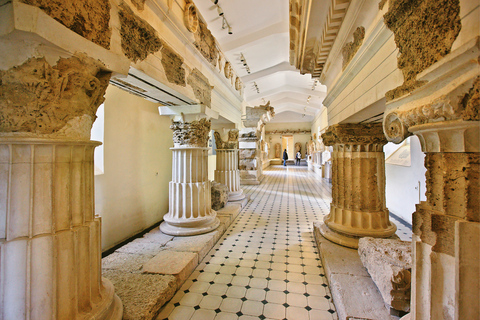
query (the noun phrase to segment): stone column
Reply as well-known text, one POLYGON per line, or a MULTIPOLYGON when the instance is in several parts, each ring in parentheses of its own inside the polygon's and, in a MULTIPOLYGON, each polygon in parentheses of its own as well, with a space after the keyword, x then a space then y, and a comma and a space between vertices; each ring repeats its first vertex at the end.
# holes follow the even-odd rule
POLYGON ((238 144, 238 130, 230 130, 228 135, 229 137, 226 143, 222 140, 219 133, 215 130, 216 154, 216 160, 215 181, 227 186, 229 190, 229 197, 228 201, 239 201, 245 199, 245 195, 240 187, 240 178, 239 163, 238 159, 239 155, 238 144))
POLYGON ((479 300, 480 286, 480 177, 480 121, 447 121, 413 126, 408 129, 420 138, 422 149, 426 154, 425 160, 426 172, 426 201, 420 203, 413 214, 414 274, 412 299, 415 303, 412 312, 416 319, 478 319, 480 315, 480 304, 479 300))
POLYGON ((215 229, 220 225, 215 211, 211 209, 211 183, 208 179, 208 135, 210 128, 210 121, 203 118, 190 122, 173 122, 171 128, 174 132, 173 137, 174 145, 172 149, 172 180, 169 184, 169 212, 163 216, 164 221, 160 226, 161 231, 166 234, 178 236, 185 236, 205 233, 215 229))
POLYGON ((392 236, 396 231, 396 227, 389 219, 389 212, 386 207, 385 192, 385 159, 383 147, 387 142, 383 133, 382 124, 346 124, 330 126, 322 136, 324 144, 328 146, 333 146, 332 163, 332 199, 330 214, 326 216, 320 230, 323 236, 331 241, 347 247, 358 248, 358 240, 362 237, 386 238, 392 236))
POLYGON ((121 302, 115 294, 113 285, 101 276, 101 221, 94 211, 94 170, 93 157, 94 149, 99 143, 90 140, 90 132, 98 106, 103 102, 110 75, 98 61, 82 55, 59 59, 53 67, 43 58, 31 58, 19 66, 0 72, 0 169, 0 319, 121 319, 123 311, 121 302))

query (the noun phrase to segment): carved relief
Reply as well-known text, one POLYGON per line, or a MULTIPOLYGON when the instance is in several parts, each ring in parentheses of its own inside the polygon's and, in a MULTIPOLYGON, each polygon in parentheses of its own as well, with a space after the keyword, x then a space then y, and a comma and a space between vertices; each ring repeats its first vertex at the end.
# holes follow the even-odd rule
POLYGON ((441 121, 448 121, 461 119, 471 121, 479 121, 479 95, 480 77, 474 78, 470 88, 466 90, 463 86, 461 86, 449 93, 425 105, 419 106, 405 111, 397 110, 387 114, 384 119, 384 128, 385 134, 389 141, 399 143, 412 134, 407 130, 412 126, 441 121))
POLYGON ((172 124, 169 128, 173 130, 173 139, 174 145, 188 146, 195 147, 207 147, 208 140, 208 136, 210 129, 211 125, 211 121, 206 119, 207 118, 203 118, 197 121, 187 122, 173 122, 172 120, 172 124))
POLYGON ((390 0, 388 10, 384 17, 385 23, 389 29, 393 31, 395 42, 400 52, 398 59, 398 68, 402 70, 404 77, 404 82, 402 86, 390 91, 386 95, 387 101, 400 97, 412 91, 423 84, 415 79, 417 75, 449 53, 453 43, 461 30, 461 23, 459 15, 460 7, 458 0, 432 1, 400 0, 390 0))
POLYGON ((107 0, 86 0, 82 1, 72 0, 64 0, 60 2, 48 0, 21 0, 21 2, 38 7, 48 15, 56 20, 71 30, 85 38, 107 49, 111 48, 110 47, 111 30, 109 26, 110 16, 110 2, 107 0))
POLYGON ((139 11, 143 11, 144 9, 144 7, 146 0, 131 0, 131 2, 139 11))
POLYGON ((338 124, 329 126, 325 133, 322 134, 323 143, 327 146, 332 146, 340 144, 353 144, 358 145, 375 144, 379 144, 383 145, 387 143, 386 137, 383 132, 383 128, 381 123, 371 123, 369 124, 338 124))
POLYGON ((280 158, 281 148, 281 147, 280 143, 276 143, 274 147, 275 147, 275 158, 280 158))
POLYGON ((73 138, 89 139, 91 126, 96 117, 97 108, 104 100, 104 94, 109 82, 111 73, 103 70, 99 62, 84 55, 79 55, 67 59, 61 58, 55 66, 50 66, 44 58, 31 58, 21 65, 5 71, 0 71, 0 133, 22 133, 55 136, 69 136, 73 138))
POLYGON ((198 16, 197 13, 196 8, 194 4, 190 2, 190 3, 187 2, 184 13, 184 22, 187 29, 189 31, 193 33, 197 32, 199 24, 198 16))
POLYGON ((165 70, 165 74, 169 82, 177 84, 177 85, 186 86, 185 77, 185 70, 183 67, 183 58, 175 53, 172 48, 164 44, 161 50, 162 56, 161 62, 165 70))
POLYGON ((232 68, 230 62, 226 61, 225 63, 224 72, 226 78, 229 79, 231 78, 232 74, 232 68))
POLYGON ((288 129, 286 130, 278 130, 268 131, 264 132, 268 135, 275 134, 306 134, 310 135, 311 131, 312 130, 300 130, 302 129, 292 130, 288 129))
POLYGON ((123 3, 120 7, 119 15, 121 26, 120 35, 121 33, 121 44, 124 54, 132 61, 144 60, 149 54, 157 52, 162 47, 162 43, 153 27, 144 20, 135 15, 131 9, 123 3))
POLYGON ((215 130, 214 132, 216 147, 218 149, 238 149, 238 136, 239 132, 237 129, 233 129, 228 132, 228 140, 224 142, 221 138, 220 133, 215 130))
POLYGON ((365 29, 363 26, 359 26, 355 31, 353 35, 355 39, 351 42, 349 42, 343 47, 342 52, 343 60, 342 69, 345 69, 348 64, 352 59, 362 44, 365 36, 365 29))
POLYGON ((211 92, 212 88, 209 83, 208 78, 205 77, 199 70, 195 68, 189 75, 187 79, 187 83, 192 87, 195 97, 203 104, 210 107, 211 105, 211 92))
POLYGON ((242 83, 239 77, 237 76, 235 80, 235 88, 238 92, 239 91, 241 90, 243 86, 242 87, 242 83))
POLYGON ((194 44, 204 57, 214 66, 216 66, 218 57, 218 52, 215 39, 207 27, 206 24, 199 20, 199 22, 197 30, 194 34, 195 40, 194 44))

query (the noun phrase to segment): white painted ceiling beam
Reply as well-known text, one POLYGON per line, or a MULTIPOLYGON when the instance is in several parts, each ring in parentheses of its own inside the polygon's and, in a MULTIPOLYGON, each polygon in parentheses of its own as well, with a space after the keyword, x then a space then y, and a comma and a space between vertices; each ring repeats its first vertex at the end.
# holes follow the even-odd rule
POLYGON ((298 71, 286 61, 283 62, 278 64, 272 67, 267 68, 245 76, 241 77, 243 83, 246 83, 258 80, 259 79, 276 73, 283 72, 293 72, 298 73, 298 71))
POLYGON ((224 52, 227 52, 235 50, 241 47, 250 46, 256 42, 261 40, 266 37, 276 34, 287 33, 289 30, 289 25, 284 22, 280 22, 271 25, 255 32, 253 32, 243 36, 237 37, 232 41, 221 44, 221 47, 224 52))

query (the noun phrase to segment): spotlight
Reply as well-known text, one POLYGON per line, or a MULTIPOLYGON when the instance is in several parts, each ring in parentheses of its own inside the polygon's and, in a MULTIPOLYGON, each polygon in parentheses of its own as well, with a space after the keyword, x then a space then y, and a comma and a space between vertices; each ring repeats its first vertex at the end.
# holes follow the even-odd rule
POLYGON ((219 16, 223 16, 224 13, 220 6, 217 6, 217 11, 219 15, 219 16))
POLYGON ((233 34, 232 27, 229 26, 228 29, 228 34, 233 34))
POLYGON ((212 1, 215 5, 218 4, 218 0, 212 0, 212 1))

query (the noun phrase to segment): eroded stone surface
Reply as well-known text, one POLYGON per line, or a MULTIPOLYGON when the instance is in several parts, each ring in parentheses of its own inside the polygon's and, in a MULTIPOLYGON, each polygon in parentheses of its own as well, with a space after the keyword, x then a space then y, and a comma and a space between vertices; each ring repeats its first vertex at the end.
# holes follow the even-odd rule
POLYGON ((337 124, 328 127, 325 133, 321 135, 324 145, 328 146, 332 146, 336 144, 386 144, 387 141, 383 132, 383 127, 381 123, 374 123, 370 124, 337 124))
POLYGON ((145 241, 152 242, 160 246, 163 246, 173 239, 173 236, 167 235, 161 232, 159 228, 156 228, 144 235, 142 239, 145 241))
POLYGON ((164 44, 161 50, 162 56, 161 62, 165 70, 165 74, 169 82, 186 87, 185 76, 185 70, 183 67, 183 58, 179 55, 174 52, 172 48, 164 44))
POLYGON ((209 83, 208 79, 196 68, 189 74, 187 79, 187 83, 192 87, 195 97, 203 104, 209 107, 211 106, 211 94, 212 88, 209 83))
POLYGON ((128 253, 120 252, 115 252, 102 259, 102 269, 105 270, 110 269, 114 270, 118 270, 131 273, 141 273, 142 268, 143 264, 147 262, 151 259, 151 255, 146 255, 141 252, 137 254, 128 253))
POLYGON ((115 292, 122 301, 124 310, 123 315, 123 319, 127 320, 147 320, 154 319, 163 305, 173 297, 177 288, 177 279, 172 275, 148 274, 129 273, 117 270, 104 270, 102 275, 113 283, 115 287, 115 292))
POLYGON ((361 46, 363 42, 363 40, 365 36, 365 29, 362 25, 355 30, 355 31, 353 35, 355 39, 351 42, 349 42, 343 47, 342 51, 343 61, 342 67, 344 70, 356 53, 361 46))
POLYGON ((195 38, 195 42, 194 43, 197 48, 206 59, 214 66, 216 66, 218 58, 218 51, 215 43, 215 39, 208 28, 207 28, 206 24, 199 20, 199 22, 197 30, 194 34, 195 38))
POLYGON ((208 136, 210 129, 211 125, 211 121, 205 118, 204 118, 190 122, 172 122, 172 124, 169 128, 173 130, 173 140, 174 144, 181 145, 199 147, 206 147, 208 142, 208 136))
POLYGON ((238 136, 239 132, 238 129, 230 129, 228 133, 228 139, 224 142, 221 137, 219 132, 215 130, 214 134, 215 138, 216 149, 237 149, 238 147, 238 136))
POLYGON ((111 30, 109 26, 110 16, 110 2, 107 0, 86 0, 82 1, 70 0, 55 1, 47 0, 21 0, 21 2, 38 7, 50 16, 71 30, 85 38, 109 50, 110 44, 111 30))
POLYGON ((197 253, 191 252, 183 252, 167 250, 161 252, 156 256, 143 265, 143 273, 148 274, 154 274, 173 275, 176 279, 177 283, 177 287, 180 287, 197 266, 199 262, 197 253))
POLYGON ((142 254, 149 255, 153 257, 154 256, 164 249, 164 248, 165 247, 160 244, 146 241, 144 238, 140 238, 142 239, 137 239, 116 250, 116 252, 133 254, 137 254, 141 252, 142 254))
POLYGON ((459 0, 428 1, 406 0, 391 0, 389 3, 388 12, 384 15, 385 25, 394 32, 394 40, 400 52, 398 59, 398 68, 402 70, 404 77, 404 85, 386 93, 387 100, 391 100, 410 92, 423 84, 415 79, 417 75, 449 53, 453 43, 457 37, 461 28, 459 0))
POLYGON ((224 207, 225 205, 228 201, 228 196, 229 190, 227 186, 223 184, 217 182, 213 182, 212 184, 211 193, 211 200, 212 204, 211 205, 213 210, 218 210, 224 207))
POLYGON ((185 237, 175 237, 174 240, 168 243, 165 248, 172 251, 187 252, 192 252, 198 254, 198 260, 201 261, 210 250, 213 247, 215 238, 213 233, 216 231, 205 234, 185 237))
POLYGON ((242 159, 254 159, 256 155, 256 149, 241 149, 239 152, 239 158, 242 159))
POLYGON ((140 11, 144 10, 144 7, 146 0, 130 0, 133 5, 140 11))
POLYGON ((410 299, 411 279, 412 257, 411 242, 387 239, 376 239, 368 237, 359 240, 359 246, 358 253, 363 264, 367 269, 370 275, 380 292, 386 305, 400 311, 409 312, 410 308, 410 299))
POLYGON ((124 54, 131 60, 135 62, 139 60, 143 60, 150 54, 159 51, 162 46, 162 42, 157 35, 154 28, 144 20, 134 14, 134 13, 126 4, 121 4, 119 14, 121 26, 120 35, 121 33, 121 44, 124 54))
POLYGON ((21 65, 5 71, 0 71, 0 133, 29 133, 56 136, 68 136, 72 138, 88 140, 98 106, 104 101, 104 96, 111 74, 103 70, 103 65, 99 62, 84 55, 80 54, 67 59, 61 58, 55 66, 50 66, 44 58, 31 58, 21 65))

